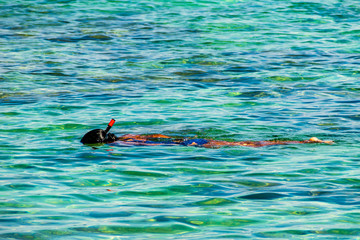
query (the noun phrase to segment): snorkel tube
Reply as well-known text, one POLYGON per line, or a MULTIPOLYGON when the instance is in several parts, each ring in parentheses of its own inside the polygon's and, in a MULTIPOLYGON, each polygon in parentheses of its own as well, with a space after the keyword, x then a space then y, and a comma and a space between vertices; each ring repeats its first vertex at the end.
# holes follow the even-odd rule
POLYGON ((115 119, 111 119, 106 129, 106 130, 99 129, 95 129, 88 132, 84 135, 80 141, 81 143, 86 144, 99 144, 110 143, 116 141, 117 137, 114 134, 110 133, 109 132, 111 128, 114 124, 115 123, 115 119))

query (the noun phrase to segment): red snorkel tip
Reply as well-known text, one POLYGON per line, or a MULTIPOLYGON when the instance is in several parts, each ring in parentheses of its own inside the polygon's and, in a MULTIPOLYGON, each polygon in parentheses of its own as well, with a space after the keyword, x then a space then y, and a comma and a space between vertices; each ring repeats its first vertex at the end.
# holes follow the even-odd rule
POLYGON ((112 127, 114 125, 115 121, 115 119, 111 119, 111 120, 108 125, 108 126, 112 127))
POLYGON ((111 120, 108 125, 105 131, 106 135, 108 133, 111 128, 114 124, 115 123, 115 119, 111 119, 111 120))

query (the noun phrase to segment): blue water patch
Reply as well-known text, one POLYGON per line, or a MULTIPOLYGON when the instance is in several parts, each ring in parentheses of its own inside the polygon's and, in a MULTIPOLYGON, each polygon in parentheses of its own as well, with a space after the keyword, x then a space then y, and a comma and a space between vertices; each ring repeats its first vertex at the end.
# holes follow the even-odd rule
POLYGON ((217 1, 205 0, 170 1, 130 0, 73 1, 65 0, 0 1, 0 239, 241 239, 271 238, 276 239, 339 239, 356 238, 359 234, 359 130, 360 111, 359 62, 360 11, 358 1, 238 0, 217 1), (79 142, 82 136, 91 129, 105 128, 112 117, 117 120, 111 131, 118 136, 125 134, 161 134, 173 136, 171 140, 161 139, 166 146, 132 146, 117 144, 85 146, 79 142), (314 144, 271 146, 261 148, 231 147, 211 149, 200 147, 207 139, 231 141, 262 140, 305 140, 311 137, 335 141, 333 145, 314 144), (173 139, 189 139, 181 146, 173 146, 173 139))

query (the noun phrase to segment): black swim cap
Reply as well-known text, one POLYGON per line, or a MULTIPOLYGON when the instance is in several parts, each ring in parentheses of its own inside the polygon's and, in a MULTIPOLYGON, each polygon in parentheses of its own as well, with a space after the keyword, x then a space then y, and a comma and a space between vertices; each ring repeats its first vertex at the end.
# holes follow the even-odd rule
POLYGON ((96 130, 92 130, 86 133, 81 140, 81 143, 86 144, 90 144, 103 143, 105 142, 106 134, 104 130, 100 129, 94 129, 96 130))
POLYGON ((106 134, 106 133, 104 130, 100 129, 96 129, 86 133, 81 140, 81 143, 86 144, 93 144, 110 143, 116 141, 117 137, 114 134, 110 133, 106 134))

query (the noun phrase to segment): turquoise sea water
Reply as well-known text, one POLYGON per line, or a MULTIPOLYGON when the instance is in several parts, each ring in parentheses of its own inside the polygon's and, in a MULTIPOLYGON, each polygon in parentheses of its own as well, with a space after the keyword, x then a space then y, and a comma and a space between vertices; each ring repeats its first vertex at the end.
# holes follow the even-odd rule
POLYGON ((360 98, 360 4, 354 0, 303 1, 299 0, 219 0, 124 1, 110 0, 84 1, 58 0, 0 1, 0 239, 314 239, 356 239, 360 234, 359 120, 360 98), (79 141, 83 134, 94 128, 105 128, 111 117, 117 120, 112 131, 118 135, 129 133, 153 133, 224 140, 307 139, 313 136, 336 141, 334 145, 295 145, 254 148, 239 147, 212 149, 179 146, 133 147, 103 146, 97 149, 82 145, 79 141))

